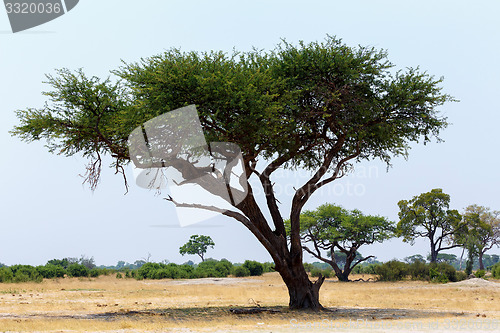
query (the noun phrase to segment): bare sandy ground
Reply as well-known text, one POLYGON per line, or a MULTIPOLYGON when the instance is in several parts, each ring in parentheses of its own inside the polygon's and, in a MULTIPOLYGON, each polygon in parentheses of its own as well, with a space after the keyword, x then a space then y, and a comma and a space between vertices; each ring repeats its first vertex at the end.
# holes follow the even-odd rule
POLYGON ((239 278, 214 278, 187 280, 153 280, 139 281, 103 277, 96 279, 73 279, 47 280, 40 284, 0 284, 0 332, 105 332, 110 333, 179 332, 183 333, 206 332, 370 332, 500 332, 500 283, 495 280, 472 279, 455 283, 437 284, 415 281, 390 283, 380 282, 363 282, 343 283, 330 279, 321 289, 321 302, 333 311, 320 313, 298 313, 288 311, 286 307, 288 297, 286 288, 276 272, 259 277, 239 278), (278 309, 279 312, 250 315, 234 315, 229 312, 230 307, 260 307, 278 309))

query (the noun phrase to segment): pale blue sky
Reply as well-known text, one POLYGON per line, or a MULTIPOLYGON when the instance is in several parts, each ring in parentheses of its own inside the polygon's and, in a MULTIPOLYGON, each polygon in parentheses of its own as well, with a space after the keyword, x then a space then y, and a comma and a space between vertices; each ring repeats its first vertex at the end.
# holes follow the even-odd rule
MULTIPOLYGON (((290 42, 323 40, 326 34, 340 36, 349 45, 367 45, 388 50, 390 60, 399 68, 419 66, 437 77, 444 76, 444 90, 461 101, 443 106, 442 111, 452 124, 441 136, 447 142, 414 147, 408 160, 396 159, 387 174, 383 164, 373 162, 360 165, 357 173, 342 180, 314 196, 306 207, 313 208, 324 202, 338 203, 348 208, 397 219, 397 201, 440 187, 452 196, 451 207, 461 210, 472 202, 500 210, 500 187, 497 125, 500 119, 497 100, 500 74, 498 63, 500 51, 500 3, 496 1, 266 1, 152 1, 82 0, 71 12, 53 21, 25 32, 11 34, 6 12, 0 9, 0 146, 3 152, 0 167, 1 238, 0 263, 44 264, 49 259, 85 255, 94 256, 98 264, 115 264, 119 259, 131 262, 151 254, 153 259, 182 262, 196 257, 180 257, 177 249, 194 233, 211 235, 217 246, 206 255, 219 259, 225 257, 235 262, 247 259, 270 260, 265 250, 245 228, 235 221, 221 217, 189 228, 174 228, 178 224, 173 206, 152 193, 134 186, 126 196, 120 177, 105 169, 99 189, 94 193, 81 185, 85 162, 81 157, 66 158, 48 153, 41 142, 26 144, 6 133, 17 123, 13 110, 43 106, 44 75, 62 67, 73 69, 82 67, 86 73, 103 77, 120 65, 122 59, 128 62, 154 55, 173 47, 191 51, 271 49, 284 37, 290 42)), ((427 255, 429 245, 424 241, 411 246, 397 240, 360 250, 364 254, 373 254, 384 261, 418 253, 427 255)), ((306 176, 282 174, 278 182, 283 190, 283 207, 287 208, 286 189, 306 176)))

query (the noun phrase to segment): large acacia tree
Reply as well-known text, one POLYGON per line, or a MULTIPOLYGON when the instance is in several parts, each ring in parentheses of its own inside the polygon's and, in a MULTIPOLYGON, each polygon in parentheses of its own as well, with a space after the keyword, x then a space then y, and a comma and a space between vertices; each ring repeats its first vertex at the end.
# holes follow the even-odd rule
MULTIPOLYGON (((45 107, 18 111, 20 123, 12 133, 27 141, 46 139, 51 151, 69 155, 80 153, 90 159, 87 175, 92 187, 98 183, 102 154, 109 154, 114 160, 112 167, 123 174, 123 166, 130 161, 127 139, 132 130, 146 121, 180 107, 196 104, 207 142, 233 142, 241 148, 246 176, 258 178, 266 199, 266 207, 257 205, 252 186, 248 184, 248 195, 231 210, 220 210, 223 214, 239 221, 253 233, 270 254, 289 291, 290 308, 321 309, 319 290, 324 278, 311 282, 302 264, 302 247, 300 233, 300 215, 303 207, 313 193, 345 174, 353 162, 377 158, 389 163, 393 156, 405 156, 411 142, 427 142, 448 124, 436 109, 452 98, 442 92, 441 81, 417 69, 395 71, 385 52, 367 47, 350 47, 333 37, 328 37, 325 42, 293 45, 284 42, 272 52, 255 51, 228 55, 222 52, 184 53, 174 49, 136 63, 126 64, 112 72, 119 80, 88 77, 81 71, 59 70, 55 76, 47 76, 47 82, 53 89, 45 93, 49 99, 45 107), (297 188, 291 200, 290 231, 287 235, 271 178, 278 168, 297 168, 310 169, 310 178, 297 188), (271 218, 267 220, 264 210, 269 210, 271 218)), ((170 197, 172 204, 184 205, 170 197)))

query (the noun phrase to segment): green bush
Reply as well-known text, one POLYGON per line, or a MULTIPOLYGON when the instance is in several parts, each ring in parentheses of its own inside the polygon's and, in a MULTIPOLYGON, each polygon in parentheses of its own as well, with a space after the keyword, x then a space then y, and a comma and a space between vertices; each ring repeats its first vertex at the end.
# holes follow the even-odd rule
POLYGON ((497 279, 500 279, 500 263, 496 263, 496 264, 492 266, 491 273, 492 271, 492 276, 497 279))
POLYGON ((382 264, 375 267, 375 272, 378 276, 378 281, 399 281, 404 279, 408 275, 409 271, 409 265, 405 263, 394 260, 387 262, 382 264))
POLYGON ((330 278, 335 275, 332 269, 325 269, 313 268, 311 271, 311 276, 314 277, 319 277, 320 273, 323 277, 330 278))
POLYGON ((12 272, 14 276, 13 278, 13 282, 30 282, 28 281, 40 282, 44 279, 43 278, 35 267, 28 265, 15 265, 10 267, 10 269, 12 272))
POLYGON ((306 272, 310 272, 315 268, 313 264, 309 263, 303 263, 304 268, 306 272))
POLYGON ((409 264, 408 271, 408 272, 412 280, 429 280, 430 276, 429 265, 419 260, 417 260, 409 264))
POLYGON ((376 274, 376 267, 382 265, 379 263, 372 263, 368 264, 362 264, 355 266, 353 270, 352 271, 353 274, 376 274))
POLYGON ((116 273, 116 278, 118 279, 122 279, 123 277, 121 273, 119 272, 116 273))
POLYGON ((441 283, 445 283, 449 282, 449 280, 446 274, 441 273, 443 272, 438 271, 437 267, 436 267, 431 268, 430 266, 429 271, 429 275, 430 279, 432 282, 441 283))
POLYGON ((65 276, 66 272, 66 270, 62 267, 57 265, 47 264, 44 266, 40 266, 36 267, 37 270, 40 275, 44 278, 50 279, 51 278, 61 278, 65 276))
POLYGON ((457 271, 456 273, 456 277, 457 281, 461 281, 467 279, 468 277, 466 273, 462 271, 457 271))
POLYGON ((13 282, 14 276, 14 275, 11 269, 5 266, 0 268, 0 283, 2 283, 13 282))
POLYGON ((195 269, 195 275, 197 278, 216 277, 226 277, 230 272, 226 270, 227 263, 218 264, 221 262, 214 260, 206 260, 199 264, 195 269))
POLYGON ((264 271, 264 267, 262 263, 255 261, 247 260, 243 263, 243 267, 245 267, 250 271, 250 275, 253 276, 258 276, 262 275, 264 271))
POLYGON ((431 273, 429 273, 430 279, 435 282, 443 283, 450 282, 456 282, 457 280, 456 269, 451 265, 447 263, 442 262, 440 263, 430 263, 429 266, 429 270, 433 269, 435 274, 431 277, 431 273))
POLYGON ((89 275, 89 269, 85 266, 81 264, 74 263, 74 264, 69 265, 67 269, 68 276, 73 277, 88 277, 89 275))
POLYGON ((215 270, 219 272, 221 275, 222 276, 227 277, 231 272, 233 266, 232 263, 225 259, 222 259, 222 260, 216 263, 215 266, 215 270))
POLYGON ((484 270, 478 270, 473 274, 478 278, 484 278, 484 277, 486 273, 486 271, 484 270))
POLYGON ((89 276, 92 277, 97 277, 103 275, 109 275, 116 270, 112 270, 105 268, 93 268, 89 270, 89 276))
POLYGON ((158 263, 146 263, 140 267, 137 272, 137 279, 153 279, 153 272, 163 267, 158 263))
POLYGON ((250 270, 247 268, 243 266, 236 266, 233 268, 233 272, 232 274, 237 277, 243 277, 250 276, 250 270))

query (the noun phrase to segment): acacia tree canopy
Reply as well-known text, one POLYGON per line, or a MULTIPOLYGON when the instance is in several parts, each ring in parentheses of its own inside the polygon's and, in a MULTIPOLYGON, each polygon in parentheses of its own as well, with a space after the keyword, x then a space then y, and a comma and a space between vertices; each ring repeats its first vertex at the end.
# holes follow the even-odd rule
POLYGON ((325 42, 301 43, 296 46, 283 42, 272 52, 254 51, 228 55, 222 52, 183 52, 173 49, 162 54, 124 65, 111 73, 119 80, 88 78, 83 71, 58 70, 55 76, 46 76, 51 90, 45 93, 49 100, 45 107, 17 111, 20 122, 11 132, 27 141, 46 139, 50 151, 70 155, 80 153, 90 159, 87 176, 91 186, 95 187, 99 180, 102 154, 110 154, 114 159, 113 167, 120 173, 130 159, 126 140, 133 129, 154 117, 184 106, 195 104, 207 142, 230 142, 238 144, 242 153, 246 177, 257 177, 266 197, 266 207, 259 207, 249 183, 247 197, 224 214, 241 222, 255 235, 271 256, 289 291, 291 308, 320 308, 319 294, 322 278, 312 284, 302 266, 302 247, 300 233, 300 214, 304 205, 314 192, 348 172, 352 163, 365 159, 379 158, 389 164, 392 157, 406 156, 411 142, 427 142, 447 126, 446 119, 439 114, 438 107, 453 99, 442 91, 441 80, 415 68, 394 72, 394 65, 388 61, 386 52, 367 47, 349 47, 334 37, 327 37, 325 42), (271 180, 274 172, 279 168, 303 167, 311 171, 311 177, 298 188, 292 198, 289 233, 287 234, 271 180), (263 209, 270 211, 271 220, 266 219, 263 209))
MULTIPOLYGON (((374 256, 360 257, 359 259, 357 250, 362 246, 384 241, 394 236, 395 224, 383 217, 377 216, 364 215, 361 211, 355 209, 350 211, 338 206, 330 204, 325 204, 312 211, 304 211, 301 215, 301 223, 300 227, 304 250, 318 259, 331 265, 337 276, 340 281, 349 281, 349 275, 356 265, 373 257, 374 256), (324 252, 337 254, 336 250, 345 255, 345 261, 342 263, 338 262, 336 255, 328 257, 321 252, 324 252)), ((286 222, 288 228, 290 228, 290 222, 288 219, 286 222)))
POLYGON ((442 192, 442 189, 434 189, 429 192, 418 195, 409 200, 402 200, 397 203, 400 209, 399 216, 400 221, 397 226, 399 236, 402 236, 404 241, 413 244, 416 238, 422 237, 428 239, 430 243, 430 262, 436 262, 439 252, 462 245, 454 240, 454 235, 461 229, 461 216, 457 210, 449 210, 449 206, 450 196, 442 192))
POLYGON ((181 255, 188 254, 193 254, 199 255, 202 261, 204 261, 204 255, 210 246, 210 248, 214 248, 215 244, 210 236, 200 235, 192 235, 187 243, 180 247, 179 252, 181 255))
POLYGON ((500 246, 500 211, 492 211, 489 207, 479 206, 474 204, 466 207, 463 217, 463 221, 464 227, 461 232, 456 235, 457 242, 464 244, 468 251, 477 254, 479 261, 479 268, 484 269, 483 257, 486 252, 495 246, 500 246))

